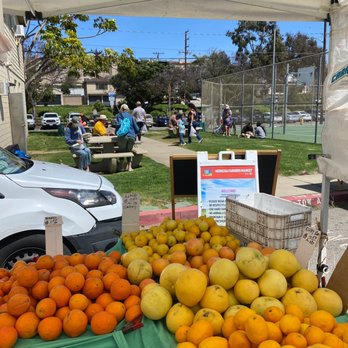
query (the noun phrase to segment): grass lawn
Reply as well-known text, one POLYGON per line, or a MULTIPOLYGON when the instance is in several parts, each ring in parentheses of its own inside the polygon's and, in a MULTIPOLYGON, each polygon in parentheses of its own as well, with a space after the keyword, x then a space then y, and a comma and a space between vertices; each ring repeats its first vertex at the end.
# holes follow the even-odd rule
MULTIPOLYGON (((306 158, 309 153, 321 153, 321 145, 281 140, 271 140, 267 139, 263 140, 238 138, 239 137, 224 137, 206 132, 201 134, 205 140, 199 145, 195 138, 191 144, 186 148, 197 151, 207 151, 210 153, 216 153, 228 149, 264 150, 281 149, 282 153, 280 167, 280 174, 285 176, 316 172, 317 168, 316 161, 310 161, 306 158)), ((167 167, 152 160, 144 156, 142 162, 142 167, 137 169, 130 173, 123 172, 119 173, 105 175, 114 185, 117 191, 121 194, 129 192, 139 192, 141 199, 141 209, 170 208, 170 175, 167 167)), ((74 162, 65 142, 63 137, 58 136, 56 132, 34 132, 29 134, 28 141, 28 152, 33 159, 65 164, 70 166, 74 166, 74 162)), ((174 143, 178 141, 172 138, 168 138, 166 130, 151 130, 145 135, 167 143, 174 143)), ((187 197, 176 200, 177 206, 184 202, 196 203, 196 199, 187 197)))

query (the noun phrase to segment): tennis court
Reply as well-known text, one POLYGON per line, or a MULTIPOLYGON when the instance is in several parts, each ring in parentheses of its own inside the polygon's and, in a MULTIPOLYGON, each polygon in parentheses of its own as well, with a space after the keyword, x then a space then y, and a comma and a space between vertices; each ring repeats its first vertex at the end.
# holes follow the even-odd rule
MULTIPOLYGON (((323 124, 317 124, 317 130, 315 122, 310 122, 302 125, 299 123, 289 124, 287 123, 284 130, 283 124, 275 124, 273 132, 273 138, 276 139, 297 141, 310 143, 314 143, 321 144, 321 136, 323 124), (315 131, 318 134, 315 140, 315 131)), ((272 138, 272 129, 270 126, 265 124, 265 128, 267 132, 267 138, 272 138)))

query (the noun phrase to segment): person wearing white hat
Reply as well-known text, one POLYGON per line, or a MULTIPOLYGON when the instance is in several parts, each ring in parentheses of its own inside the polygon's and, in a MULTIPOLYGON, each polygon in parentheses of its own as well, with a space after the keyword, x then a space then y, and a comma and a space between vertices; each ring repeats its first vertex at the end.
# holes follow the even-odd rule
POLYGON ((108 123, 108 119, 106 115, 101 115, 97 118, 92 134, 94 135, 101 136, 108 135, 112 135, 112 133, 107 130, 108 123))

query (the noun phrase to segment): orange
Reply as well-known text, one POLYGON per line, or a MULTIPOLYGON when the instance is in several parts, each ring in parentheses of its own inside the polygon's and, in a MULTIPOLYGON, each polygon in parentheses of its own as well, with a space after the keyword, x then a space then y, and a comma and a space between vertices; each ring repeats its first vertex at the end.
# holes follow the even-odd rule
POLYGON ((18 271, 16 279, 19 285, 28 288, 32 287, 39 279, 39 275, 37 269, 33 266, 24 266, 18 271))
POLYGON ((111 266, 115 264, 114 259, 113 259, 110 257, 103 257, 101 261, 98 266, 98 270, 99 270, 104 274, 106 273, 107 269, 111 266))
POLYGON ((71 296, 71 292, 66 286, 62 285, 56 285, 51 289, 49 293, 49 297, 53 299, 55 301, 58 308, 65 306, 67 306, 69 302, 71 296))
POLYGON ((184 251, 178 250, 172 253, 170 258, 170 262, 173 263, 185 264, 186 260, 187 260, 186 253, 184 251))
POLYGON ((234 321, 235 325, 238 330, 244 330, 246 321, 248 318, 249 317, 255 314, 255 311, 249 308, 245 307, 245 308, 243 307, 236 313, 234 317, 234 321))
POLYGON ((198 269, 203 265, 203 256, 199 255, 195 255, 197 256, 193 256, 189 261, 191 265, 191 267, 198 269))
POLYGON ((230 336, 228 340, 229 346, 229 348, 250 348, 252 347, 251 343, 248 339, 246 334, 245 331, 239 330, 235 331, 230 335, 230 336))
POLYGON ((295 346, 297 348, 306 348, 307 346, 307 341, 305 337, 301 334, 297 332, 292 332, 285 337, 283 341, 283 344, 286 344, 295 346))
POLYGON ((109 303, 113 302, 113 299, 110 293, 101 293, 103 294, 99 295, 95 301, 97 303, 98 303, 105 309, 109 303))
POLYGON ((141 299, 139 299, 141 298, 135 295, 131 295, 126 299, 124 300, 124 304, 127 310, 130 306, 136 305, 140 304, 141 299))
POLYGON ((51 278, 49 282, 48 283, 48 292, 50 292, 54 286, 59 285, 64 285, 65 281, 65 278, 60 276, 56 276, 52 278, 51 278))
POLYGON ((187 333, 190 327, 190 326, 185 325, 181 325, 175 332, 175 338, 177 343, 181 343, 187 341, 187 333))
POLYGON ((258 347, 259 348, 279 348, 281 347, 279 343, 277 341, 271 340, 265 340, 267 341, 263 341, 258 347))
POLYGON ((83 311, 86 309, 90 302, 90 301, 85 295, 78 293, 73 295, 72 295, 69 300, 69 308, 70 310, 75 309, 79 309, 83 311))
POLYGON ((75 266, 84 262, 85 256, 84 254, 77 253, 73 253, 75 254, 70 255, 68 259, 70 265, 75 266))
POLYGON ((302 310, 298 305, 294 304, 287 304, 285 308, 285 312, 286 314, 290 314, 298 317, 301 322, 304 322, 304 314, 302 310))
POLYGON ((86 314, 82 311, 78 309, 73 309, 64 317, 63 324, 63 330, 65 334, 69 337, 77 337, 84 333, 86 331, 88 323, 88 319, 86 314))
POLYGON ((209 248, 209 249, 204 250, 202 255, 203 257, 203 262, 206 264, 208 260, 212 257, 218 257, 219 255, 218 251, 214 250, 216 249, 209 248))
POLYGON ((87 278, 85 281, 84 286, 82 291, 84 295, 86 295, 89 299, 93 300, 103 293, 104 287, 103 281, 99 278, 91 277, 93 278, 87 278))
POLYGON ((293 315, 289 314, 285 314, 280 320, 279 322, 279 326, 282 332, 286 335, 287 335, 293 332, 299 332, 301 327, 301 323, 299 318, 293 315))
POLYGON ((231 248, 227 246, 223 246, 219 251, 219 255, 221 258, 225 258, 233 261, 235 258, 235 253, 231 248))
POLYGON ((49 293, 48 288, 48 282, 43 280, 39 280, 31 289, 31 296, 35 298, 36 300, 40 300, 44 298, 48 297, 49 293))
POLYGON ((31 304, 31 300, 29 296, 24 294, 19 293, 14 295, 10 298, 9 299, 7 303, 7 312, 11 315, 17 317, 26 312, 29 308, 31 304))
POLYGON ((110 256, 113 260, 114 258, 115 263, 118 263, 120 260, 122 255, 119 251, 113 250, 115 251, 111 251, 109 254, 109 258, 110 256))
POLYGON ((17 319, 13 316, 7 313, 0 313, 0 328, 6 326, 15 326, 16 320, 17 319))
POLYGON ((47 317, 40 321, 39 325, 38 326, 38 333, 41 339, 47 341, 55 340, 56 339, 61 335, 62 331, 62 322, 59 318, 55 317, 47 317))
POLYGON ((115 280, 120 278, 120 276, 116 273, 111 272, 106 274, 105 274, 102 279, 104 286, 104 287, 106 290, 110 290, 112 282, 115 280))
POLYGON ((343 348, 344 346, 344 345, 343 341, 338 338, 338 337, 331 333, 325 332, 324 334, 325 336, 323 341, 322 344, 326 345, 332 348, 343 348))
POLYGON ((110 333, 116 328, 117 322, 116 318, 110 313, 105 311, 101 311, 97 313, 91 318, 91 330, 94 334, 98 335, 110 333))
POLYGON ((272 322, 265 321, 267 325, 269 337, 267 337, 271 340, 273 340, 279 343, 281 343, 283 336, 282 332, 278 326, 278 325, 272 322))
POLYGON ((170 263, 169 260, 163 258, 160 258, 153 260, 151 263, 152 268, 153 272, 156 276, 160 276, 161 273, 164 268, 170 263))
POLYGON ((92 254, 88 254, 85 256, 84 263, 87 267, 89 270, 94 269, 98 269, 99 264, 101 261, 102 257, 103 256, 97 253, 90 253, 92 254))
POLYGON ((14 285, 15 283, 12 286, 12 287, 8 294, 8 298, 11 298, 13 295, 21 293, 22 294, 28 295, 29 294, 28 289, 27 289, 24 287, 18 285, 16 286, 14 285))
POLYGON ((274 323, 279 321, 284 314, 284 313, 280 308, 275 306, 271 306, 271 307, 266 308, 262 315, 266 321, 269 321, 274 323))
POLYGON ((136 319, 140 317, 142 315, 142 311, 140 306, 140 302, 139 304, 135 304, 127 308, 126 307, 125 319, 127 322, 131 322, 136 319))
POLYGON ((96 269, 93 269, 89 271, 88 272, 86 276, 86 280, 87 278, 91 278, 93 277, 102 279, 104 275, 103 274, 100 270, 96 269))
POLYGON ((70 290, 73 292, 77 292, 81 290, 83 288, 85 281, 85 279, 83 275, 79 272, 75 271, 75 268, 74 271, 73 271, 66 276, 64 285, 70 290))
POLYGON ((335 325, 336 321, 333 315, 330 313, 326 311, 322 310, 318 310, 310 314, 309 320, 310 318, 310 324, 316 326, 320 328, 325 332, 331 332, 333 329, 335 325))
POLYGON ((57 310, 55 314, 55 316, 63 321, 64 317, 67 315, 70 310, 71 309, 67 306, 63 306, 65 307, 62 307, 58 309, 57 310))
POLYGON ((107 273, 111 273, 110 272, 118 274, 120 278, 126 278, 127 276, 127 268, 122 265, 118 264, 114 264, 107 269, 107 273))
POLYGON ((234 317, 232 316, 228 316, 224 321, 222 327, 222 335, 226 338, 228 339, 232 332, 236 331, 237 330, 234 322, 234 317))
POLYGON ((128 297, 130 296, 131 290, 130 282, 128 280, 120 278, 121 279, 116 279, 112 284, 110 289, 110 293, 114 300, 124 300, 128 297))
POLYGON ((116 317, 116 318, 119 323, 124 317, 126 312, 126 308, 124 304, 121 302, 119 301, 115 301, 111 303, 107 305, 108 306, 104 309, 108 312, 112 314, 116 317))
POLYGON ((56 303, 53 299, 49 298, 45 298, 41 300, 40 300, 36 306, 35 312, 38 317, 38 318, 42 319, 47 317, 52 316, 55 314, 57 306, 56 307, 56 303))
POLYGON ((11 326, 6 326, 1 328, 0 329, 0 338, 1 336, 0 347, 3 348, 9 348, 13 347, 16 343, 17 342, 18 334, 15 328, 11 326))
POLYGON ((322 329, 316 326, 310 326, 305 330, 304 335, 307 341, 307 345, 311 345, 319 343, 322 343, 325 337, 324 333, 322 329))
POLYGON ((75 268, 72 266, 70 265, 66 265, 68 266, 64 266, 61 270, 60 275, 65 278, 67 277, 67 275, 75 271, 75 268))
POLYGON ((154 280, 150 278, 145 278, 147 279, 142 280, 139 285, 139 286, 141 290, 142 291, 146 285, 153 283, 156 283, 155 280, 154 280))
POLYGON ((141 293, 141 290, 139 286, 134 284, 131 284, 131 295, 135 295, 140 297, 141 293))
POLYGON ((210 321, 203 319, 202 319, 193 323, 189 329, 187 333, 187 341, 191 342, 197 346, 206 338, 210 337, 214 335, 214 330, 213 326, 210 321))
POLYGON ((74 266, 76 271, 80 273, 81 273, 85 278, 89 270, 88 269, 86 265, 84 264, 78 264, 74 266))
POLYGON ((18 333, 19 337, 24 338, 29 338, 33 337, 37 334, 37 330, 40 320, 34 312, 27 312, 23 314, 17 319, 15 327, 18 333))
POLYGON ((89 323, 91 319, 96 313, 97 313, 104 310, 102 306, 100 304, 94 303, 90 303, 84 311, 87 316, 89 323))
POLYGON ((40 269, 39 271, 38 269, 39 281, 42 280, 43 280, 48 282, 50 278, 50 274, 51 274, 49 270, 45 269, 40 269))

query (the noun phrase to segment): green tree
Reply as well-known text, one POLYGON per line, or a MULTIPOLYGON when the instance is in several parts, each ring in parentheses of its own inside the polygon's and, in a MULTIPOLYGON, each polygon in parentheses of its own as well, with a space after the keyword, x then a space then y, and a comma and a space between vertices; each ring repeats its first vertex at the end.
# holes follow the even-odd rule
POLYGON ((252 21, 239 21, 237 28, 233 31, 228 31, 225 35, 231 38, 232 44, 237 45, 236 60, 237 64, 243 69, 252 68, 272 64, 273 56, 272 57, 273 47, 274 30, 276 30, 276 42, 275 46, 276 52, 276 62, 284 61, 286 59, 287 55, 284 43, 282 37, 276 24, 276 22, 252 21))
POLYGON ((131 62, 127 61, 121 62, 118 66, 118 73, 110 78, 110 82, 118 92, 124 95, 130 107, 133 108, 137 100, 144 102, 154 103, 162 100, 163 95, 162 92, 154 82, 154 78, 164 70, 167 64, 155 61, 138 60, 132 57, 131 62))
POLYGON ((85 15, 81 15, 67 14, 69 15, 51 17, 37 21, 31 21, 28 26, 26 36, 23 42, 26 79, 25 85, 28 108, 35 107, 37 101, 41 100, 44 92, 47 86, 53 86, 63 74, 72 74, 77 77, 82 74, 97 77, 100 73, 109 71, 111 66, 116 64, 121 61, 124 62, 129 59, 132 53, 129 49, 124 50, 121 55, 109 48, 102 51, 88 51, 84 48, 81 40, 101 35, 107 32, 115 32, 117 28, 115 20, 98 17, 94 18, 93 23, 94 33, 88 37, 79 37, 78 32, 79 24, 89 21, 89 16, 85 15))

